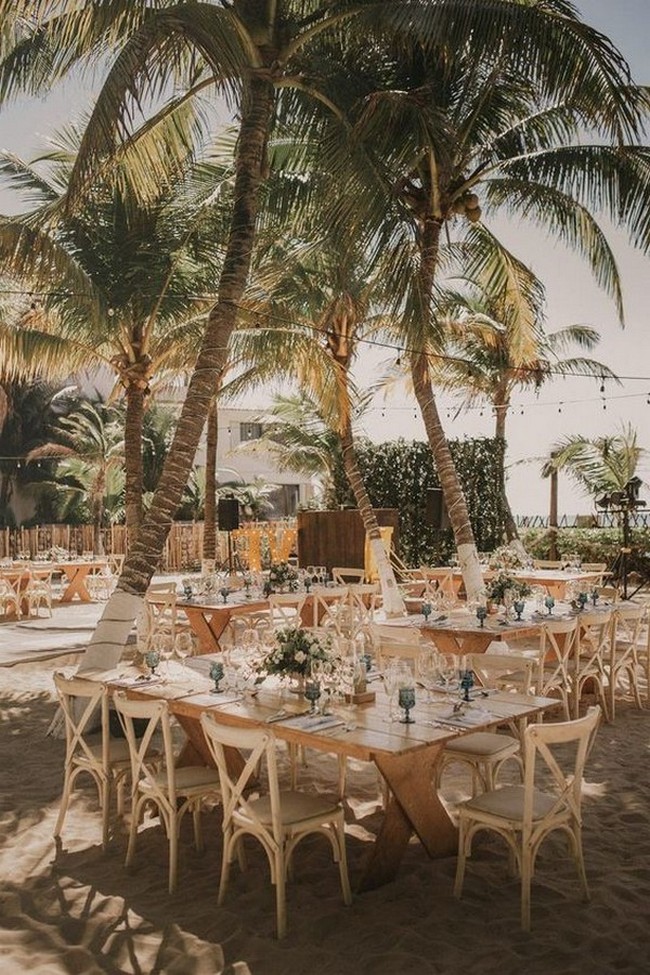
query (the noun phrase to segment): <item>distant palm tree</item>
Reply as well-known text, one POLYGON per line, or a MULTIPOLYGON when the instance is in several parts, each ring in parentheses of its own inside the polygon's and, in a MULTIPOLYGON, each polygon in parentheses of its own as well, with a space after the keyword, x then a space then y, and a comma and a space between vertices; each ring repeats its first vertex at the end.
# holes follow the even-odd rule
POLYGON ((124 469, 124 440, 121 418, 115 410, 98 402, 84 401, 75 410, 58 419, 56 438, 31 450, 27 457, 28 462, 46 459, 60 459, 57 474, 58 483, 66 486, 74 492, 86 496, 94 528, 94 540, 95 552, 103 552, 101 533, 105 518, 105 499, 109 489, 114 494, 119 491, 120 478, 115 476, 124 469))
MULTIPOLYGON (((489 275, 479 273, 475 279, 461 278, 464 288, 443 290, 437 300, 442 327, 441 356, 431 361, 431 375, 434 386, 458 395, 465 410, 483 403, 491 403, 495 419, 495 436, 505 441, 508 410, 515 389, 537 389, 558 376, 591 376, 602 382, 618 379, 611 369, 599 361, 583 356, 562 358, 573 345, 588 352, 597 346, 600 336, 594 328, 575 324, 550 333, 544 331, 544 290, 542 284, 524 265, 502 248, 496 246, 493 263, 498 260, 503 268, 497 285, 493 271, 489 275)), ((507 537, 510 542, 519 537, 508 501, 504 468, 501 473, 507 537)), ((482 227, 479 234, 488 238, 488 232, 482 227)))
POLYGON ((638 444, 638 433, 631 424, 625 424, 617 434, 589 438, 579 435, 568 436, 552 445, 549 458, 544 462, 542 473, 546 478, 554 471, 564 471, 589 495, 595 499, 598 495, 616 492, 624 493, 628 484, 636 477, 639 461, 649 452, 638 444))

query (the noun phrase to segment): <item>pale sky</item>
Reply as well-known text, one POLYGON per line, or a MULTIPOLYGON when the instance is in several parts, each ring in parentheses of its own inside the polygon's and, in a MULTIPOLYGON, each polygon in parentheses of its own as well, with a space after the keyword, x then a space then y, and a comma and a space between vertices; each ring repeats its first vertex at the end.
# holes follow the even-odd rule
MULTIPOLYGON (((525 514, 546 514, 548 506, 548 484, 539 477, 537 464, 517 462, 547 454, 552 442, 566 434, 596 435, 615 432, 622 422, 630 422, 637 428, 641 445, 650 449, 650 328, 648 320, 648 260, 627 246, 624 236, 614 229, 610 237, 622 277, 627 327, 621 331, 612 303, 598 290, 585 266, 575 256, 530 228, 503 223, 489 225, 519 257, 529 263, 546 287, 548 302, 546 326, 551 331, 571 323, 590 324, 601 332, 602 341, 593 355, 626 379, 620 387, 609 384, 604 401, 597 382, 588 379, 560 380, 545 385, 537 399, 531 392, 514 398, 516 406, 508 418, 509 491, 515 512, 525 514)), ((92 86, 75 81, 60 87, 41 100, 27 100, 0 110, 0 146, 27 158, 42 150, 48 134, 91 103, 92 86)), ((650 36, 650 0, 581 0, 577 5, 586 21, 610 37, 628 60, 637 83, 650 83, 647 47, 650 36)), ((378 402, 366 422, 367 433, 376 442, 394 438, 423 439, 424 431, 412 398, 396 394, 390 400, 378 402)), ((487 409, 482 418, 476 410, 453 421, 446 418, 448 401, 442 398, 439 404, 449 437, 492 435, 494 425, 487 409)), ((560 478, 560 513, 571 514, 592 511, 592 502, 560 478)), ((0 213, 19 208, 0 187, 0 213)), ((650 484, 650 457, 641 463, 640 476, 650 484)), ((650 500, 650 485, 641 494, 650 500)), ((362 375, 361 382, 375 378, 362 375)))

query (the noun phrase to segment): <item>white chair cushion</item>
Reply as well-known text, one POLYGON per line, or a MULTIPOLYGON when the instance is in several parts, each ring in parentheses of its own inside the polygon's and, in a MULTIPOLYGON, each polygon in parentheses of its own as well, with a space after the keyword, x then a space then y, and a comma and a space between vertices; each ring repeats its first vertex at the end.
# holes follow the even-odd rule
MULTIPOLYGON (((492 791, 483 793, 464 803, 462 808, 510 820, 521 820, 523 816, 524 786, 508 786, 492 791)), ((533 819, 540 819, 553 809, 557 798, 535 789, 533 795, 533 819)))
MULTIPOLYGON (((217 769, 201 766, 188 766, 175 769, 176 789, 178 794, 183 794, 197 789, 202 790, 206 787, 214 786, 215 790, 219 790, 219 775, 217 769)), ((167 786, 167 772, 162 770, 155 774, 155 782, 165 791, 167 786)), ((141 786, 146 788, 146 782, 142 782, 141 786)))
POLYGON ((513 749, 518 750, 519 742, 511 736, 487 732, 476 732, 458 738, 449 742, 445 746, 445 751, 459 755, 467 755, 477 757, 493 757, 503 752, 507 752, 513 749))
MULTIPOLYGON (((323 817, 331 817, 339 811, 339 807, 323 798, 292 791, 284 791, 280 793, 281 821, 286 826, 299 821, 323 817)), ((270 796, 266 795, 250 802, 251 807, 262 822, 268 824, 272 823, 270 800, 270 796)))

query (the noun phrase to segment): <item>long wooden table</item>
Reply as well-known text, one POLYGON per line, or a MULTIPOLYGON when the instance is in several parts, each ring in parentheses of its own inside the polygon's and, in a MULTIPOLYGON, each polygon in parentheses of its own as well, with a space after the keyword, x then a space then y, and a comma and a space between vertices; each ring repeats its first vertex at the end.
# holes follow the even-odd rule
MULTIPOLYGON (((186 687, 175 692, 173 684, 158 685, 129 687, 129 697, 165 697, 188 739, 188 747, 183 751, 182 762, 213 763, 200 726, 200 716, 207 709, 218 722, 237 727, 271 729, 277 739, 323 752, 373 762, 389 786, 389 798, 382 823, 369 854, 359 886, 360 891, 371 890, 391 881, 396 875, 412 834, 416 834, 430 858, 454 854, 457 847, 457 830, 433 786, 436 766, 446 742, 459 735, 496 726, 503 721, 533 718, 559 705, 558 700, 500 692, 491 694, 487 701, 481 699, 481 708, 490 708, 483 723, 455 729, 443 723, 439 709, 418 701, 414 713, 416 722, 406 725, 390 721, 388 700, 380 687, 376 702, 357 706, 354 712, 356 727, 343 725, 320 731, 288 727, 282 720, 269 724, 268 719, 282 708, 289 712, 303 712, 304 701, 288 702, 276 689, 261 690, 255 695, 221 706, 215 694, 214 704, 206 700, 205 686, 198 696, 186 687)), ((242 763, 241 757, 237 751, 229 757, 235 768, 242 763)))
POLYGON ((451 611, 445 620, 436 622, 435 617, 427 622, 421 614, 382 622, 382 631, 387 633, 390 627, 401 634, 406 630, 412 629, 414 637, 420 633, 433 642, 440 651, 459 654, 485 652, 493 641, 506 641, 509 637, 515 639, 538 634, 543 619, 526 617, 520 621, 512 620, 504 624, 499 621, 499 616, 489 616, 481 627, 478 620, 468 611, 451 611))

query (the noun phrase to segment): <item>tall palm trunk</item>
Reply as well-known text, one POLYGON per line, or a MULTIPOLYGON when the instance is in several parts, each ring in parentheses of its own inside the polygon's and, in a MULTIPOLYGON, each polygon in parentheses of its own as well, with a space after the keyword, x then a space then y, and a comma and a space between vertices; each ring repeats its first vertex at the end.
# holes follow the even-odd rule
POLYGON ((102 527, 104 516, 104 498, 106 487, 106 472, 101 468, 94 482, 92 491, 91 504, 93 523, 93 550, 96 555, 103 555, 104 553, 102 534, 102 527))
POLYGON ((506 438, 505 433, 507 412, 510 404, 509 397, 502 390, 497 390, 494 396, 493 404, 495 409, 495 437, 503 442, 504 448, 500 472, 501 483, 500 488, 504 518, 504 528, 506 540, 526 558, 527 554, 521 541, 517 527, 509 502, 506 489, 505 462, 505 452, 506 438))
POLYGON ((349 417, 340 436, 344 469, 354 495, 369 541, 379 576, 384 609, 387 616, 402 616, 405 612, 405 605, 396 583, 395 574, 381 537, 380 528, 365 487, 357 459, 351 423, 349 417))
POLYGON ((236 323, 238 307, 246 286, 254 242, 260 190, 266 166, 266 146, 273 115, 274 89, 263 69, 251 76, 246 94, 236 153, 236 170, 233 207, 227 248, 220 280, 217 303, 210 313, 206 330, 175 433, 151 506, 145 517, 136 543, 128 554, 118 586, 106 607, 84 659, 84 666, 113 666, 121 656, 126 640, 142 604, 142 597, 156 568, 189 475, 212 398, 226 361, 228 341, 236 323))
POLYGON ((146 389, 136 382, 129 382, 126 386, 126 408, 124 433, 125 455, 125 516, 127 532, 127 539, 129 547, 135 544, 142 520, 143 510, 143 486, 144 476, 142 442, 146 389))
MULTIPOLYGON (((468 600, 477 598, 483 587, 483 579, 473 532, 466 503, 437 407, 430 376, 427 354, 413 350, 410 356, 410 366, 414 390, 420 409, 430 447, 437 470, 449 519, 453 532, 468 600)), ((441 222, 429 216, 423 219, 420 248, 419 295, 422 323, 429 322, 435 271, 437 263, 441 222)))
POLYGON ((218 428, 218 410, 217 395, 212 400, 208 413, 206 425, 206 456, 205 479, 204 523, 203 546, 202 556, 204 560, 214 560, 216 556, 216 506, 218 428))

